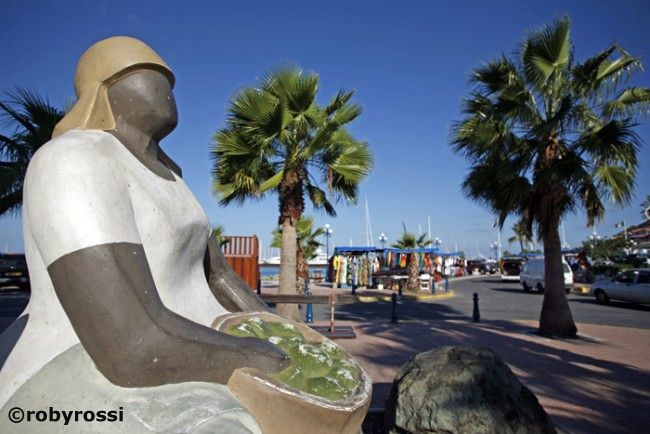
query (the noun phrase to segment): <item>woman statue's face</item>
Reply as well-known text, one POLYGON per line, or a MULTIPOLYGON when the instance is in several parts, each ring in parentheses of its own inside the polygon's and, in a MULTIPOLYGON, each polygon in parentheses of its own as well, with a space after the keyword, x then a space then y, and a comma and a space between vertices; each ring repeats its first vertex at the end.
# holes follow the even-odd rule
POLYGON ((166 76, 158 71, 150 69, 142 69, 129 74, 121 78, 108 88, 108 96, 115 121, 117 125, 123 123, 133 126, 159 140, 169 134, 177 126, 178 118, 176 105, 171 86, 166 76))

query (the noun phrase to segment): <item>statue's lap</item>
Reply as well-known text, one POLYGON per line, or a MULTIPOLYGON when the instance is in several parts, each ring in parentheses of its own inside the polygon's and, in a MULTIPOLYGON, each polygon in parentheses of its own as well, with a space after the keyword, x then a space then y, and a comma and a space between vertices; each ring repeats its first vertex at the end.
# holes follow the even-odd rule
POLYGON ((49 406, 58 411, 119 411, 121 407, 122 421, 87 422, 82 419, 78 422, 71 421, 66 427, 62 418, 57 422, 40 422, 36 421, 13 424, 6 418, 0 418, 0 432, 94 432, 200 432, 223 433, 261 433, 256 421, 241 405, 225 385, 203 382, 190 382, 143 388, 126 388, 114 385, 101 374, 81 345, 77 344, 55 358, 22 386, 3 407, 1 413, 6 415, 14 406, 26 411, 49 410, 49 406))

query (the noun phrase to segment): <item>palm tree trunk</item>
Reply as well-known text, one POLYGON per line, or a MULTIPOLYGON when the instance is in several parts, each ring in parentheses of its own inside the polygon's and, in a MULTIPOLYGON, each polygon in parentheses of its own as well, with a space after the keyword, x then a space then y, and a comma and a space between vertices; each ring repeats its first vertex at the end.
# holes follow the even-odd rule
POLYGON ((565 292, 564 277, 561 250, 561 242, 559 234, 559 216, 554 215, 549 218, 547 230, 543 231, 545 273, 544 298, 540 317, 539 334, 551 337, 572 338, 576 336, 577 329, 573 320, 565 292))
POLYGON ((296 278, 297 292, 300 294, 304 294, 305 283, 308 276, 308 265, 303 252, 299 245, 297 248, 297 265, 296 278))
POLYGON ((517 238, 519 238, 520 249, 520 253, 523 253, 524 251, 524 243, 523 238, 521 235, 517 238))
MULTIPOLYGON (((282 241, 279 288, 278 293, 282 295, 294 295, 299 294, 296 287, 297 255, 297 234, 295 225, 299 220, 304 208, 303 191, 303 184, 299 171, 287 170, 279 186, 279 198, 280 218, 279 222, 282 226, 282 241)), ((297 304, 278 304, 276 310, 277 314, 288 319, 299 321, 299 313, 297 304)))
POLYGON ((407 290, 412 291, 419 291, 419 275, 418 258, 417 253, 414 252, 410 254, 408 270, 407 290))
MULTIPOLYGON (((278 293, 281 295, 297 295, 296 280, 296 255, 297 245, 296 230, 291 218, 287 217, 282 224, 282 241, 279 284, 279 289, 278 293)), ((298 306, 295 304, 277 304, 276 313, 285 318, 295 320, 299 320, 298 306)))

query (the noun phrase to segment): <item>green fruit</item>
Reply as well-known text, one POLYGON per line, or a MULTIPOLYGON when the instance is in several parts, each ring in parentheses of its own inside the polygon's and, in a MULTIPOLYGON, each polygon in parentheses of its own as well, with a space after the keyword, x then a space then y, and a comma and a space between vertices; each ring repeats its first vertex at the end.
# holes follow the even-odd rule
POLYGON ((348 369, 344 368, 335 368, 326 376, 334 379, 345 389, 346 394, 350 394, 358 385, 358 380, 354 373, 348 369))
POLYGON ((270 377, 280 382, 300 390, 304 391, 307 387, 307 380, 294 365, 290 365, 287 369, 276 374, 270 374, 270 377))
POLYGON ((360 379, 360 368, 349 360, 345 359, 345 355, 337 345, 329 341, 325 341, 313 343, 307 342, 296 326, 289 323, 274 323, 265 321, 258 317, 253 317, 241 323, 228 328, 227 333, 240 337, 252 337, 267 340, 287 353, 291 359, 291 365, 283 371, 269 375, 273 379, 292 387, 331 400, 339 400, 351 395, 354 390, 358 387, 360 379))
POLYGON ((276 336, 284 338, 296 338, 300 339, 304 342, 304 338, 300 332, 297 327, 290 323, 266 323, 265 325, 267 330, 269 331, 270 336, 276 336))
POLYGON ((337 345, 330 341, 323 341, 318 344, 319 348, 328 354, 329 357, 336 360, 341 359, 344 357, 342 352, 337 345))
POLYGON ((274 336, 270 338, 269 337, 269 341, 284 351, 289 353, 295 348, 299 345, 305 343, 304 339, 296 338, 282 338, 274 336))
POLYGON ((360 370, 358 366, 352 362, 346 359, 342 358, 334 362, 334 369, 344 369, 350 372, 354 378, 358 380, 360 376, 360 370))
POLYGON ((313 378, 322 377, 330 371, 333 365, 332 359, 321 349, 317 346, 308 343, 304 343, 290 349, 289 350, 289 355, 292 361, 306 378, 313 378))
POLYGON ((346 390, 334 379, 328 377, 312 378, 308 382, 308 388, 306 392, 332 400, 340 400, 346 396, 346 390))
POLYGON ((239 324, 232 326, 226 332, 234 336, 241 337, 252 337, 257 338, 258 334, 256 333, 256 329, 247 322, 244 322, 239 324))

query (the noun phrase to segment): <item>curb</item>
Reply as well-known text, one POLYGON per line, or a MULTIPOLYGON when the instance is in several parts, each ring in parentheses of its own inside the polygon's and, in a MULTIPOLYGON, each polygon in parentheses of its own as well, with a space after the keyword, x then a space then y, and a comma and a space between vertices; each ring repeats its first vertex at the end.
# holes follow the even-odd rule
MULTIPOLYGON (((403 300, 424 300, 445 299, 455 297, 454 291, 450 290, 448 291, 444 291, 439 294, 423 294, 419 295, 407 294, 403 294, 401 298, 403 300)), ((378 301, 386 302, 390 302, 392 299, 392 295, 388 295, 384 296, 357 296, 358 301, 363 303, 380 302, 378 301)))

